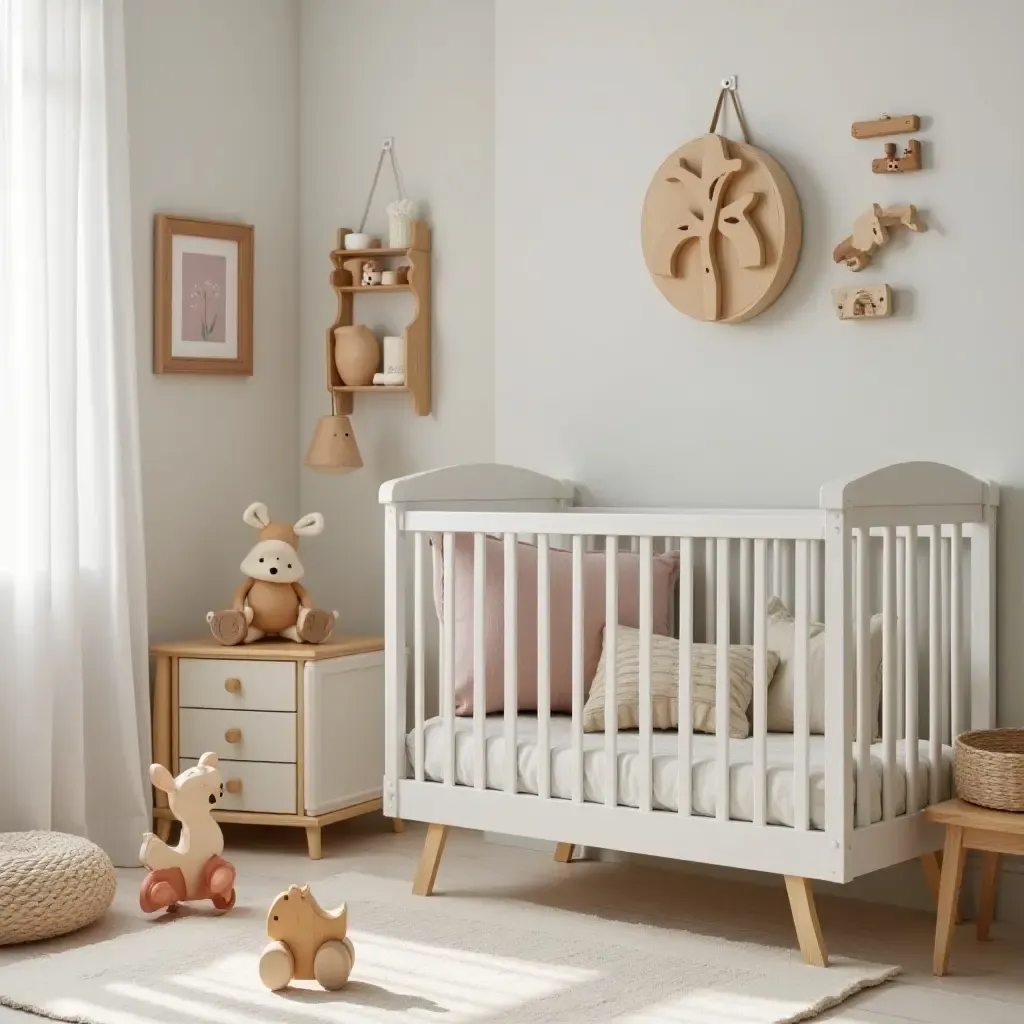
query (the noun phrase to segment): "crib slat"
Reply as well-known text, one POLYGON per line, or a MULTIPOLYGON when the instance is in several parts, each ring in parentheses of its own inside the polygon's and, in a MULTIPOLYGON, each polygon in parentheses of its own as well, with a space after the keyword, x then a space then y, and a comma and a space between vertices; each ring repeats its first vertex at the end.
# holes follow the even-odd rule
POLYGON ((782 599, 782 540, 778 539, 773 539, 771 547, 772 576, 771 595, 782 599))
POLYGON ((941 527, 931 525, 929 529, 929 769, 930 783, 929 803, 938 803, 940 798, 940 778, 942 770, 942 740, 941 651, 942 646, 941 627, 941 527))
POLYGON ((455 581, 454 562, 454 534, 444 533, 442 546, 443 578, 443 603, 442 624, 443 672, 441 689, 442 699, 442 713, 445 726, 445 741, 443 772, 443 782, 447 785, 455 785, 455 763, 454 666, 454 585, 455 581))
POLYGON ((810 613, 812 620, 819 623, 824 621, 824 590, 823 555, 824 541, 811 541, 810 546, 811 600, 810 613))
POLYGON ((716 554, 715 539, 706 537, 705 544, 705 567, 704 571, 705 599, 705 635, 704 639, 706 643, 714 643, 716 638, 716 588, 715 581, 716 567, 716 554))
POLYGON ((537 556, 538 562, 537 591, 537 730, 538 796, 543 799, 550 798, 550 592, 549 537, 542 534, 537 537, 537 556))
POLYGON ((678 753, 677 765, 678 813, 689 816, 692 812, 692 654, 694 601, 693 597, 694 571, 694 544, 692 538, 684 538, 681 543, 679 631, 678 753))
POLYGON ((955 739, 964 729, 964 696, 962 686, 963 654, 962 643, 962 565, 963 559, 962 528, 960 524, 952 524, 950 539, 950 656, 951 744, 955 744, 955 739))
POLYGON ((605 698, 605 804, 614 808, 618 803, 617 783, 617 642, 618 606, 618 566, 617 537, 608 537, 606 541, 606 600, 605 641, 604 645, 606 693, 605 698))
POLYGON ((504 726, 503 732, 505 756, 505 791, 513 794, 517 792, 518 761, 517 722, 518 709, 517 618, 518 603, 517 586, 517 534, 505 533, 504 538, 504 726))
POLYGON ((910 526, 905 543, 905 597, 904 618, 905 647, 904 687, 905 755, 907 791, 906 814, 915 814, 919 808, 917 797, 919 722, 918 685, 917 565, 918 544, 916 526, 910 526))
POLYGON ((794 553, 793 542, 787 540, 779 541, 781 548, 781 584, 780 597, 788 609, 792 610, 794 606, 794 592, 793 559, 794 553))
POLYGON ((766 541, 758 538, 754 543, 754 577, 753 594, 754 598, 753 627, 754 661, 753 729, 754 735, 753 770, 753 823, 764 826, 766 821, 766 701, 768 684, 767 675, 766 582, 766 541))
MULTIPOLYGON (((424 781, 425 771, 424 723, 425 719, 424 610, 423 583, 424 535, 418 532, 414 534, 413 583, 414 596, 413 609, 413 663, 414 685, 414 776, 416 781, 424 781)), ((450 600, 446 595, 445 601, 450 600)))
POLYGON ((716 764, 717 780, 716 817, 720 820, 729 820, 730 767, 729 762, 730 728, 729 642, 730 638, 729 539, 722 538, 717 540, 717 574, 716 671, 716 764))
POLYGON ((583 756, 584 752, 583 741, 584 673, 583 639, 584 605, 583 572, 584 536, 574 535, 572 539, 572 735, 573 757, 572 798, 574 802, 582 802, 584 794, 583 756))
POLYGON ((474 787, 481 790, 486 789, 487 781, 485 727, 486 707, 485 599, 486 561, 486 538, 484 534, 474 533, 474 607, 473 618, 474 640, 473 711, 474 787))
POLYGON ((856 763, 856 821, 857 827, 865 827, 871 824, 870 792, 870 746, 873 732, 872 719, 869 619, 870 567, 870 540, 868 529, 858 529, 856 536, 856 596, 855 617, 857 696, 857 732, 855 745, 856 763))
POLYGON ((646 812, 652 809, 653 786, 652 765, 652 651, 653 615, 652 541, 650 537, 641 537, 639 543, 639 620, 640 640, 639 663, 639 741, 640 777, 639 809, 646 812))
POLYGON ((942 706, 942 732, 943 742, 951 742, 951 726, 950 629, 950 545, 948 540, 942 537, 940 528, 940 560, 941 582, 940 590, 941 626, 941 684, 942 706))
POLYGON ((883 532, 883 578, 882 599, 883 630, 882 738, 883 742, 883 777, 882 798, 883 820, 889 820, 895 815, 895 792, 894 777, 896 757, 897 641, 896 632, 896 540, 894 527, 886 526, 883 532))
POLYGON ((808 578, 809 558, 806 541, 796 541, 795 558, 794 664, 794 766, 795 770, 794 825, 797 830, 809 830, 809 743, 810 729, 808 687, 809 627, 809 582, 808 578))
POLYGON ((752 566, 751 561, 753 541, 749 539, 741 539, 739 543, 739 596, 740 608, 739 631, 739 643, 744 644, 751 644, 753 633, 753 612, 752 608, 753 586, 751 575, 752 566))
POLYGON ((897 530, 895 563, 896 567, 896 683, 895 708, 897 737, 905 737, 905 713, 906 693, 905 689, 906 601, 906 539, 897 530))

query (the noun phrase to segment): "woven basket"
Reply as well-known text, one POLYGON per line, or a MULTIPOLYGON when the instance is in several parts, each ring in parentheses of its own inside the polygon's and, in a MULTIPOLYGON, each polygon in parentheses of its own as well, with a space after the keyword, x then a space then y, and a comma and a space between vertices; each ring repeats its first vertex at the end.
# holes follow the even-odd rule
POLYGON ((955 746, 955 780, 957 795, 966 802, 992 809, 1024 813, 1024 729, 998 729, 963 733, 957 738, 955 746))

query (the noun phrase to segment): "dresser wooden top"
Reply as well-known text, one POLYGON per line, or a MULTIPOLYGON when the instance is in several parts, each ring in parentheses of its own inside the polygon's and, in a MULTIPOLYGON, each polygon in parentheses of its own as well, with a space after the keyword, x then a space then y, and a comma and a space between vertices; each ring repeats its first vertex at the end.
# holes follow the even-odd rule
POLYGON ((292 661, 321 660, 351 655, 381 651, 385 648, 383 637, 345 637, 316 645, 277 640, 260 640, 252 643, 229 646, 220 645, 212 636, 193 640, 151 644, 150 651, 151 655, 211 659, 292 661))

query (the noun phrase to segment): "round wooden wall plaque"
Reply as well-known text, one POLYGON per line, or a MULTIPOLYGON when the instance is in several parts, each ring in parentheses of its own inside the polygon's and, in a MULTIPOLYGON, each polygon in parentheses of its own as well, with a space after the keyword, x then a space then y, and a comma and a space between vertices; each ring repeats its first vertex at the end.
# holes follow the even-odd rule
POLYGON ((786 287, 796 266, 802 239, 802 222, 798 196, 786 172, 775 159, 754 146, 711 134, 692 140, 671 154, 656 172, 645 197, 642 219, 642 240, 645 262, 658 288, 677 309, 690 316, 707 321, 737 322, 752 318, 770 306, 786 287))

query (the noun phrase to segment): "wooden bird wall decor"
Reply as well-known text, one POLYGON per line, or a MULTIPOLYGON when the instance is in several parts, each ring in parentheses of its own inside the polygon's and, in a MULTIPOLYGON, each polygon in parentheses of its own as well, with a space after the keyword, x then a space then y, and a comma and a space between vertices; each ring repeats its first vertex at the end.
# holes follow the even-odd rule
POLYGON ((701 320, 734 323, 749 319, 769 308, 787 286, 798 260, 802 237, 801 213, 797 194, 785 170, 770 155, 752 145, 709 134, 686 143, 668 157, 655 174, 645 197, 642 218, 642 242, 645 261, 658 289, 679 311, 701 320))

